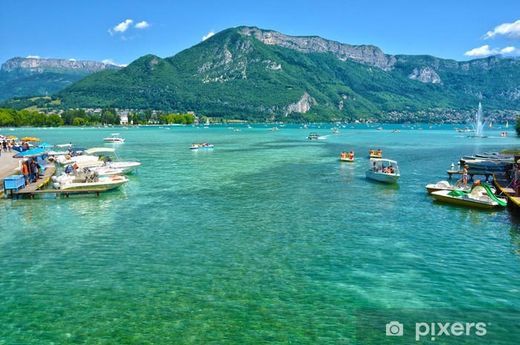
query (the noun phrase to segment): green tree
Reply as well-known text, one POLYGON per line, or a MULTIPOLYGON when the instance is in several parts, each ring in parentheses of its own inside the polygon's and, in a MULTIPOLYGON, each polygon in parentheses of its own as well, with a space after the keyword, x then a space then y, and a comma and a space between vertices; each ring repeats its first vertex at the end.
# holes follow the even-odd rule
POLYGON ((47 116, 47 126, 54 127, 58 127, 63 125, 64 123, 63 119, 58 115, 56 114, 51 114, 47 116))
POLYGON ((83 126, 87 124, 85 123, 87 123, 85 119, 80 117, 75 117, 72 122, 72 125, 75 126, 83 126))
POLYGON ((10 126, 15 125, 15 120, 14 118, 7 109, 0 109, 0 127, 10 126))
POLYGON ((118 115, 116 113, 115 109, 111 108, 105 108, 107 109, 103 109, 101 113, 100 120, 103 124, 118 124, 120 123, 120 119, 118 115))
POLYGON ((520 116, 517 116, 516 118, 516 122, 515 129, 518 136, 520 136, 520 116))

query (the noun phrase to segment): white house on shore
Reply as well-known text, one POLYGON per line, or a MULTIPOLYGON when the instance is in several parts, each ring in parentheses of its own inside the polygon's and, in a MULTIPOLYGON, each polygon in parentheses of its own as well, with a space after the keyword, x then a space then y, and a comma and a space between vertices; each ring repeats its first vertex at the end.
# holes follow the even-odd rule
POLYGON ((128 114, 120 114, 120 124, 123 125, 128 125, 129 123, 128 118, 128 114))

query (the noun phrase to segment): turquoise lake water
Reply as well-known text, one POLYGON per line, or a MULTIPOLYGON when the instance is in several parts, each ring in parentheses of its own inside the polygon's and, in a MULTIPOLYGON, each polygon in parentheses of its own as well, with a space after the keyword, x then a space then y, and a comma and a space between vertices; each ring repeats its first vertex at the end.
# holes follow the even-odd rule
MULTIPOLYGON (((382 131, 365 127, 347 128, 323 141, 310 142, 305 139, 311 131, 330 135, 330 127, 302 129, 288 126, 276 131, 261 125, 234 131, 225 126, 117 129, 128 142, 116 148, 120 159, 142 161, 142 166, 123 189, 96 197, 47 198, 40 200, 0 200, 0 344, 259 344, 266 343, 317 344, 376 344, 369 330, 358 323, 367 310, 387 314, 426 310, 458 310, 466 316, 481 312, 501 320, 520 308, 520 219, 507 211, 485 212, 433 203, 423 186, 447 178, 445 171, 463 155, 520 146, 517 136, 499 137, 499 130, 488 131, 489 138, 468 138, 447 127, 416 129, 385 125, 382 131), (402 176, 397 188, 365 180, 368 148, 383 148, 384 156, 399 161, 402 176), (337 162, 341 150, 356 150, 357 162, 351 164, 337 162), (214 142, 215 150, 194 152, 188 150, 191 142, 214 142), (392 133, 391 128, 400 128, 400 133, 392 133)), ((50 143, 73 143, 83 147, 103 146, 102 139, 115 129, 63 128, 2 130, 3 134, 35 135, 50 143)), ((516 344, 515 336, 501 334, 491 344, 516 344)))

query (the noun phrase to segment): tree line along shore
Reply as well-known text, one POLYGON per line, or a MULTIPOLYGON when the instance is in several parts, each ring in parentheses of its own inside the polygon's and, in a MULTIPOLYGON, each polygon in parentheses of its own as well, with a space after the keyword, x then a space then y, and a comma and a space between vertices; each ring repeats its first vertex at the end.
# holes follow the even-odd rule
MULTIPOLYGON (((0 108, 0 127, 20 127, 24 126, 45 127, 76 126, 109 125, 116 125, 123 124, 121 118, 117 113, 115 109, 109 108, 101 110, 99 113, 88 113, 81 109, 66 110, 58 114, 48 114, 33 110, 18 110, 7 108, 0 108)), ((129 114, 124 124, 148 124, 152 123, 161 124, 193 124, 196 119, 195 114, 185 113, 171 113, 157 114, 150 111, 146 111, 138 113, 129 114)))

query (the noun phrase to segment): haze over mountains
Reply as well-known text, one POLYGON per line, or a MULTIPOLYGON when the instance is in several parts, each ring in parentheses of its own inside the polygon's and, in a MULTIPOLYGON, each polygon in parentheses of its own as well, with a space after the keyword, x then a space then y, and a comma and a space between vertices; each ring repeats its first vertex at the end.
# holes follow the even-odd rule
POLYGON ((452 112, 473 110, 481 99, 487 110, 520 111, 520 60, 495 57, 460 62, 428 56, 388 55, 377 47, 369 45, 348 45, 314 36, 306 37, 289 36, 278 32, 251 27, 238 27, 225 30, 202 42, 171 57, 163 58, 152 55, 143 56, 122 69, 112 66, 99 66, 97 71, 84 67, 82 76, 73 81, 71 76, 51 78, 56 95, 61 101, 61 107, 109 107, 174 111, 194 111, 203 115, 253 119, 313 119, 323 120, 366 117, 388 118, 396 113, 452 112), (66 87, 60 91, 60 85, 66 87))
POLYGON ((69 59, 51 59, 35 57, 28 57, 26 58, 16 57, 4 62, 0 68, 0 100, 16 97, 50 95, 62 90, 68 86, 90 74, 107 69, 118 69, 121 67, 112 64, 94 61, 88 61, 69 59))

